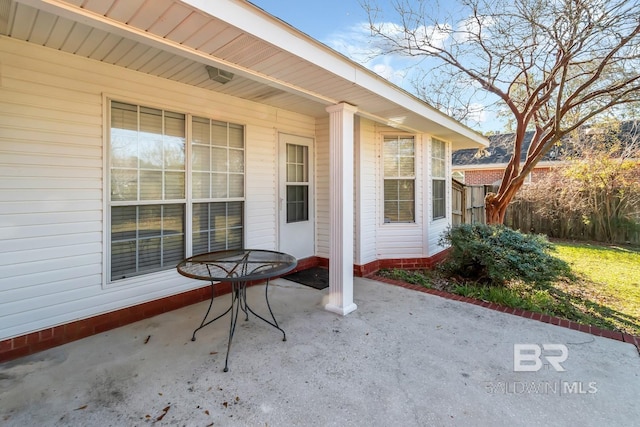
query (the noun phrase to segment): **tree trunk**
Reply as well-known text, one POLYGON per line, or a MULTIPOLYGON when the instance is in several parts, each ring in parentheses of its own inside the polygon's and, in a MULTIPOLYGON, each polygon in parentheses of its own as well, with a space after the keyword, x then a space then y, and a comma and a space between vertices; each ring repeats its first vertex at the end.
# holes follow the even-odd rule
POLYGON ((509 197, 509 200, 503 199, 501 203, 494 193, 488 193, 485 199, 486 221, 487 224, 503 224, 506 211, 511 200, 509 197))
POLYGON ((507 209, 510 203, 515 196, 518 190, 522 187, 524 180, 524 176, 521 174, 520 176, 512 180, 509 185, 500 188, 497 193, 488 193, 485 198, 486 224, 503 224, 507 209))

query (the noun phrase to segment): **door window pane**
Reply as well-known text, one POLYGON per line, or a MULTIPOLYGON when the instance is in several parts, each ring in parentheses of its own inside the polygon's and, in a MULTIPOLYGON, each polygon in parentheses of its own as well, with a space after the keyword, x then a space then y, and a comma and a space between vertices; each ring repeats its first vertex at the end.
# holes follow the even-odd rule
POLYGON ((287 195, 286 199, 287 213, 287 223, 299 222, 308 220, 309 203, 308 198, 308 185, 287 185, 287 195))

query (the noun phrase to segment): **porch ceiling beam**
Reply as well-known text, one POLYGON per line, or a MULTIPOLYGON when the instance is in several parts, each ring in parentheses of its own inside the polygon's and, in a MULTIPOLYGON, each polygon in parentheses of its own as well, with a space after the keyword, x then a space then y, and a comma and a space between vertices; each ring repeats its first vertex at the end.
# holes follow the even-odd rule
POLYGON ((264 84, 320 103, 326 106, 337 104, 340 100, 331 98, 272 77, 207 54, 188 47, 154 34, 112 19, 86 9, 80 8, 58 0, 15 0, 16 2, 94 27, 153 47, 158 48, 181 57, 199 62, 204 65, 209 65, 231 71, 235 74, 264 84))

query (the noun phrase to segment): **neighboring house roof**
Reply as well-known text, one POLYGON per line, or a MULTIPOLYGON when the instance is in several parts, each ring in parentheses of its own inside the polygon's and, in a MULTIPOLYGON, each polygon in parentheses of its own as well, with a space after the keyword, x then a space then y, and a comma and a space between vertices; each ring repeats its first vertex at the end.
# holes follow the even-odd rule
MULTIPOLYGON (((457 150, 452 153, 452 161, 454 168, 460 169, 464 169, 464 166, 489 167, 503 167, 510 161, 515 133, 508 133, 489 136, 490 145, 484 149, 465 149, 457 150)), ((527 152, 534 134, 533 130, 525 133, 520 159, 524 162, 527 152)), ((551 161, 558 160, 557 152, 553 150, 545 155, 542 161, 551 161)))
MULTIPOLYGON (((475 169, 487 169, 504 168, 511 158, 515 133, 509 133, 489 136, 489 147, 477 149, 462 149, 452 152, 452 162, 454 170, 475 169)), ((568 156, 580 156, 576 145, 571 143, 571 139, 567 136, 559 145, 548 152, 537 165, 545 166, 562 161, 568 156)), ((626 121, 620 124, 620 130, 608 131, 615 140, 630 144, 637 144, 640 137, 640 121, 626 121)), ((534 131, 527 131, 525 135, 519 160, 524 161, 533 137, 534 131)), ((589 138, 596 134, 601 134, 590 127, 583 127, 581 131, 581 139, 589 138)))
POLYGON ((452 142, 455 149, 489 145, 486 138, 364 67, 296 29, 247 1, 237 0, 170 0, 156 1, 106 0, 89 2, 56 0, 7 0, 0 12, 0 34, 190 85, 318 118, 327 116, 326 107, 342 103, 357 106, 359 115, 408 132, 427 133, 452 142), (225 84, 209 80, 205 66, 211 66, 233 76, 225 84))

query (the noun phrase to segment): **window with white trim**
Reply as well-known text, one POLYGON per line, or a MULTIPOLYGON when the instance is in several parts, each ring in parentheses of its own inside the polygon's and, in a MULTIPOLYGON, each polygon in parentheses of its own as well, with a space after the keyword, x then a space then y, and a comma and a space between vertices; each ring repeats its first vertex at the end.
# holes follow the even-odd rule
POLYGON ((413 137, 401 136, 385 136, 383 142, 384 188, 384 223, 410 223, 415 222, 415 142, 413 137))
POLYGON ((432 139, 431 160, 432 197, 432 219, 434 220, 441 219, 446 217, 446 143, 434 138, 432 139))
POLYGON ((113 282, 162 270, 172 269, 187 255, 221 249, 241 248, 243 244, 244 172, 244 127, 181 113, 120 102, 110 101, 109 173, 110 193, 109 198, 110 224, 109 281, 113 282), (189 125, 192 129, 190 141, 187 132, 189 125), (186 191, 190 184, 192 189, 191 195, 186 191))

